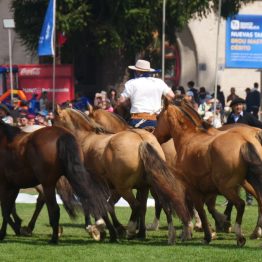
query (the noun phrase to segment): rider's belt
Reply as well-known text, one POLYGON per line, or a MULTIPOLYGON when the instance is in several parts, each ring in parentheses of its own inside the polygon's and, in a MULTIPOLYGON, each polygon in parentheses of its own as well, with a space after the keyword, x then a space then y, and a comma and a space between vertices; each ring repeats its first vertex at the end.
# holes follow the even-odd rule
POLYGON ((157 116, 156 114, 144 113, 132 113, 131 115, 131 119, 137 119, 152 120, 157 120, 156 116, 157 116))

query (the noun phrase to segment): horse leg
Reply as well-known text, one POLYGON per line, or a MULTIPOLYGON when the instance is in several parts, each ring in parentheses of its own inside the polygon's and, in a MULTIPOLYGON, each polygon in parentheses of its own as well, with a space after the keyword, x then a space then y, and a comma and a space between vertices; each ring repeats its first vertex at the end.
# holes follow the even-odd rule
POLYGON ((231 190, 227 190, 227 192, 223 192, 223 190, 221 190, 221 193, 230 201, 234 204, 237 210, 236 222, 235 227, 235 231, 237 239, 237 245, 241 247, 245 245, 246 240, 242 233, 241 226, 243 216, 245 208, 245 201, 244 201, 240 198, 238 193, 238 189, 229 189, 231 190))
POLYGON ((114 209, 115 203, 117 203, 120 198, 119 193, 118 195, 115 191, 110 198, 110 200, 109 201, 112 207, 113 208, 109 211, 112 221, 112 222, 114 226, 117 231, 118 237, 121 238, 125 238, 126 236, 126 231, 125 227, 121 224, 117 218, 115 211, 115 207, 114 209))
POLYGON ((199 192, 195 191, 192 190, 190 193, 191 194, 194 205, 198 213, 202 223, 202 225, 204 232, 204 244, 209 244, 212 238, 212 236, 208 221, 205 210, 204 209, 204 204, 203 197, 199 192))
POLYGON ((140 208, 139 223, 139 230, 136 236, 137 238, 144 239, 146 238, 146 231, 145 218, 147 206, 147 201, 149 190, 149 188, 148 187, 144 187, 139 189, 138 188, 139 193, 138 196, 139 196, 138 200, 140 204, 140 208))
POLYGON ((14 206, 11 213, 15 223, 18 228, 21 228, 22 220, 18 215, 16 209, 16 207, 14 206))
POLYGON ((146 224, 146 229, 149 230, 154 231, 159 229, 159 224, 160 216, 162 208, 162 207, 156 195, 152 189, 150 189, 152 195, 155 201, 155 216, 153 222, 147 225, 146 224))
POLYGON ((172 212, 168 209, 167 208, 163 208, 166 215, 167 222, 168 226, 168 244, 170 245, 174 245, 176 241, 176 232, 175 228, 173 224, 172 212))
POLYGON ((20 235, 20 229, 19 225, 14 222, 11 218, 10 215, 12 211, 15 206, 15 201, 17 197, 19 190, 20 189, 13 189, 15 188, 10 189, 4 188, 1 195, 1 207, 3 220, 2 225, 0 232, 0 240, 2 240, 5 238, 6 234, 7 224, 9 224, 12 228, 14 231, 16 235, 20 235))
POLYGON ((137 220, 139 216, 140 204, 138 200, 135 197, 131 189, 127 190, 119 190, 118 192, 129 204, 131 208, 132 212, 128 223, 127 230, 127 238, 130 239, 134 238, 136 234, 137 222, 137 220))
POLYGON ((55 191, 55 187, 47 187, 43 186, 44 193, 49 216, 49 221, 53 231, 52 234, 52 236, 49 242, 51 244, 56 244, 58 243, 59 227, 60 209, 58 204, 57 204, 55 191))
POLYGON ((110 238, 110 242, 117 242, 117 233, 115 228, 112 224, 107 214, 103 216, 103 218, 109 231, 110 238))
POLYGON ((206 204, 208 208, 209 213, 211 214, 215 221, 216 228, 216 232, 228 232, 229 226, 230 228, 230 224, 227 220, 227 217, 223 214, 222 214, 216 210, 215 206, 216 202, 216 196, 211 196, 213 197, 209 197, 206 201, 206 204))
MULTIPOLYGON (((262 218, 262 213, 261 213, 259 205, 258 206, 258 216, 257 223, 255 228, 250 236, 250 239, 255 239, 260 238, 262 234, 261 229, 260 222, 262 218)), ((250 194, 254 196, 259 204, 258 194, 257 196, 257 194, 253 187, 245 180, 243 184, 244 189, 250 194)))
POLYGON ((37 202, 36 205, 35 210, 30 221, 27 226, 22 227, 21 230, 21 234, 25 236, 31 236, 35 226, 36 222, 37 219, 45 203, 45 198, 43 192, 38 194, 37 202))
POLYGON ((224 212, 224 215, 226 216, 226 220, 229 221, 227 222, 231 224, 231 215, 233 207, 233 203, 232 202, 228 200, 228 202, 226 206, 226 208, 224 212))

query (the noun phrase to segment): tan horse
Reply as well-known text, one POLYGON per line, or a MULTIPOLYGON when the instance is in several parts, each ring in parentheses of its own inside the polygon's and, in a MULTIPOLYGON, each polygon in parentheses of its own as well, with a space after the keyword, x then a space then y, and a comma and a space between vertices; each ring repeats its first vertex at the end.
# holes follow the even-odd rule
POLYGON ((139 129, 128 130, 113 134, 106 133, 104 129, 90 118, 81 112, 73 109, 62 109, 58 108, 55 120, 55 125, 62 126, 73 132, 78 139, 82 147, 85 157, 85 163, 92 172, 105 179, 116 192, 128 202, 132 210, 132 214, 127 228, 129 236, 134 236, 136 232, 136 223, 138 218, 140 218, 140 228, 137 237, 141 238, 145 238, 145 223, 146 201, 149 187, 153 188, 164 207, 166 211, 174 208, 186 228, 190 220, 190 216, 184 202, 184 187, 178 186, 178 182, 166 166, 164 153, 156 139, 152 134, 144 130, 139 129), (135 187, 138 191, 138 199, 135 198, 132 191, 135 187))
MULTIPOLYGON (((201 119, 197 113, 193 113, 184 102, 181 107, 166 104, 159 116, 158 123, 154 133, 161 144, 172 137, 178 154, 176 161, 176 168, 177 174, 181 176, 187 186, 188 191, 201 218, 205 235, 204 239, 207 244, 211 241, 211 234, 203 204, 210 198, 212 198, 218 194, 222 194, 234 204, 237 210, 236 224, 235 229, 237 240, 237 244, 242 247, 245 243, 245 239, 241 230, 241 226, 245 203, 238 195, 238 186, 244 184, 245 179, 252 185, 256 192, 261 213, 262 203, 261 194, 262 178, 261 180, 262 163, 259 155, 262 155, 261 140, 260 141, 261 133, 256 129, 241 127, 232 128, 226 131, 219 131, 209 126, 201 119)), ((262 223, 261 219, 257 222, 261 227, 262 223)))

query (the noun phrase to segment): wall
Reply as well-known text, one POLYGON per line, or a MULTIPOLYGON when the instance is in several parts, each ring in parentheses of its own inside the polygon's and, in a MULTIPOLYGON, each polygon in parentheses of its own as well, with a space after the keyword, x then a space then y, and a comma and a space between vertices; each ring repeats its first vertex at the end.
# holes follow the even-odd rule
MULTIPOLYGON (((3 28, 3 19, 5 19, 12 18, 12 14, 9 9, 10 3, 12 1, 6 0, 2 1, 0 1, 0 37, 1 42, 0 49, 0 65, 3 64, 9 64, 9 54, 8 35, 8 30, 3 28)), ((38 63, 38 59, 29 52, 31 51, 26 51, 25 47, 22 46, 20 41, 18 37, 15 33, 13 29, 11 32, 12 40, 11 39, 12 44, 12 48, 13 64, 18 64, 23 63, 21 64, 34 63, 38 63)))
MULTIPOLYGON (((198 87, 203 86, 211 92, 213 92, 215 80, 215 69, 216 65, 215 61, 216 55, 216 47, 217 25, 218 19, 213 12, 208 17, 201 20, 197 19, 190 21, 187 28, 180 33, 177 34, 178 42, 181 53, 182 67, 180 83, 185 86, 189 80, 194 80, 198 87)), ((226 96, 227 94, 228 96, 230 87, 236 87, 237 92, 241 97, 245 98, 245 87, 252 87, 254 82, 260 82, 260 73, 255 69, 230 69, 224 68, 225 62, 225 35, 226 31, 225 26, 225 20, 221 20, 218 55, 218 84, 220 84, 226 96)), ((262 11, 262 1, 256 1, 245 6, 240 10, 239 14, 257 14, 261 15, 262 11)))

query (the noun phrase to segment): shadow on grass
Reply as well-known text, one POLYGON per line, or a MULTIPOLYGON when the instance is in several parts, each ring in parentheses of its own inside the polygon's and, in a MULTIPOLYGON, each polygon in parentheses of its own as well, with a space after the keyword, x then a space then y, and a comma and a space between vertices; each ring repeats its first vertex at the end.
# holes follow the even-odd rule
POLYGON ((161 236, 152 236, 144 240, 120 240, 116 243, 117 242, 110 242, 108 237, 104 242, 97 242, 90 238, 85 238, 83 235, 83 238, 76 238, 75 235, 66 235, 66 239, 62 237, 59 241, 59 244, 55 245, 49 244, 48 242, 50 238, 45 235, 36 234, 32 237, 19 237, 10 235, 6 237, 4 241, 0 242, 0 246, 3 245, 12 243, 13 244, 17 244, 33 246, 45 246, 45 245, 57 247, 72 246, 74 245, 79 246, 84 246, 86 247, 96 245, 111 245, 125 247, 140 246, 167 247, 174 248, 178 247, 181 248, 192 247, 208 249, 234 250, 240 250, 257 251, 262 249, 258 246, 252 246, 254 247, 246 246, 241 248, 237 247, 235 239, 225 239, 231 243, 221 243, 220 240, 214 240, 208 245, 202 244, 202 238, 200 237, 184 242, 177 240, 176 244, 173 246, 167 244, 167 238, 165 239, 161 236))

